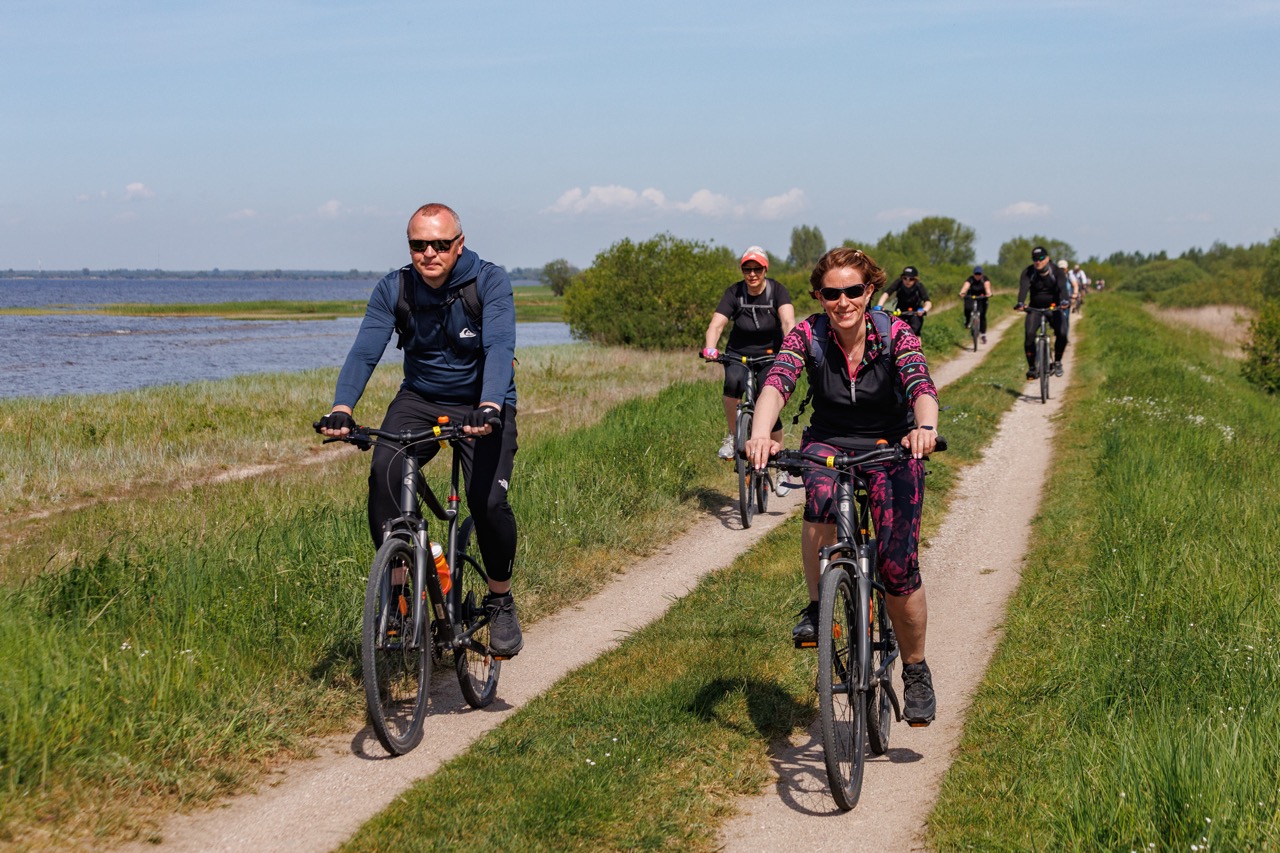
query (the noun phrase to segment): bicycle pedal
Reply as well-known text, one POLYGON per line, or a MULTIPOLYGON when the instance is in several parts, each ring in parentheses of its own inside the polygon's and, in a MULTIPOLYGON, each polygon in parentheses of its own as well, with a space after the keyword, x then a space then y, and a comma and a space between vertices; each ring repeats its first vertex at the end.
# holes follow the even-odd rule
POLYGON ((503 656, 494 654, 496 655, 492 655, 492 659, 495 661, 503 661, 512 660, 511 656, 503 656))
POLYGON ((793 642, 796 649, 806 649, 817 648, 817 640, 807 641, 794 640, 793 642))
POLYGON ((909 727, 914 728, 925 728, 929 726, 932 721, 915 722, 909 721, 907 723, 909 727))

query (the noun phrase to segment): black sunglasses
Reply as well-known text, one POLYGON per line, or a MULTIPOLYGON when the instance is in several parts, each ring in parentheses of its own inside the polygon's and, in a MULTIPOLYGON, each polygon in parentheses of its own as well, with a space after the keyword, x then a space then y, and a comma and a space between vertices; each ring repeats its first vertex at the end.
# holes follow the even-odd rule
POLYGON ((442 254, 449 251, 453 244, 463 235, 459 234, 453 238, 445 239, 421 240, 409 239, 408 242, 411 252, 420 253, 424 253, 428 247, 432 248, 438 253, 442 254))
POLYGON ((820 288, 819 293, 822 299, 829 302, 836 302, 843 295, 852 300, 859 298, 866 292, 867 285, 863 283, 858 283, 844 288, 826 287, 820 288))

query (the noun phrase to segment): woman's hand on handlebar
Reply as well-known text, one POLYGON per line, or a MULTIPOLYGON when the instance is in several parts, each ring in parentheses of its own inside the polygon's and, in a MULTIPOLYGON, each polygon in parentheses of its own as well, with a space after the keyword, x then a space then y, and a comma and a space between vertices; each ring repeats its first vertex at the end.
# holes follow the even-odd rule
POLYGON ((911 454, 912 458, 921 459, 932 453, 937 445, 937 430, 917 428, 912 430, 902 439, 901 443, 911 454))
POLYGON ((762 437, 752 437, 746 442, 745 450, 748 463, 757 470, 763 470, 766 466, 770 457, 775 455, 782 450, 782 444, 768 436, 762 437))

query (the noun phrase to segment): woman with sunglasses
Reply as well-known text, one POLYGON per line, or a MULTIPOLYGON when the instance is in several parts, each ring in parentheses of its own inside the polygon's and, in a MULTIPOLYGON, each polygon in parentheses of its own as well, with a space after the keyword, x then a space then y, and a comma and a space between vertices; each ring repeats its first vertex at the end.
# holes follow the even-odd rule
MULTIPOLYGON (((923 458, 935 449, 939 406, 919 339, 902 319, 892 319, 889 342, 884 340, 867 314, 875 292, 884 285, 887 276, 874 260, 859 250, 843 247, 826 252, 810 275, 812 293, 824 310, 800 322, 786 337, 759 395, 752 435, 745 448, 750 462, 761 469, 782 447, 767 431, 793 393, 802 371, 807 371, 813 402, 811 423, 802 436, 802 450, 818 454, 854 453, 873 449, 879 439, 900 443, 911 451, 911 459, 868 472, 872 513, 877 528, 879 564, 888 593, 886 600, 903 659, 904 715, 908 721, 922 725, 934 719, 936 702, 925 654, 927 606, 919 570, 918 547, 924 483, 923 458)), ((803 476, 806 494, 801 554, 809 601, 792 636, 797 642, 815 638, 817 629, 819 588, 819 548, 835 542, 834 478, 828 473, 813 470, 803 476)))
MULTIPOLYGON (((743 279, 725 290, 705 333, 704 347, 700 355, 705 359, 714 360, 719 356, 718 345, 723 332, 731 325, 726 350, 737 355, 756 357, 777 352, 784 336, 795 326, 794 310, 789 292, 780 282, 767 277, 768 257, 764 249, 758 246, 750 246, 739 261, 743 279)), ((735 453, 734 440, 736 409, 746 389, 746 366, 739 364, 726 364, 723 388, 723 403, 727 432, 718 453, 721 459, 733 459, 735 453)), ((774 426, 773 438, 782 441, 782 425, 779 419, 774 426)), ((756 388, 760 387, 765 369, 759 369, 756 376, 756 388)), ((776 493, 780 496, 786 493, 784 489, 776 493)))

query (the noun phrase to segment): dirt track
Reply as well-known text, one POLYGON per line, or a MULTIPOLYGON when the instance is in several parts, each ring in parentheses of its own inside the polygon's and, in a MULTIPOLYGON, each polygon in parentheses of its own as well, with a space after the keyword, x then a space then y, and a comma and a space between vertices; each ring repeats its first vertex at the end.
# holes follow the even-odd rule
MULTIPOLYGON (((895 726, 889 756, 868 764, 863 807, 846 815, 833 812, 812 730, 795 749, 774 759, 780 780, 761 796, 741 803, 746 815, 726 828, 723 840, 728 849, 818 849, 838 838, 845 849, 851 838, 867 839, 866 849, 906 850, 927 815, 959 731, 968 692, 978 682, 993 647, 1006 596, 1014 588, 1043 473, 1028 469, 1027 446, 1044 446, 1055 404, 1046 407, 1023 398, 1007 416, 986 458, 963 476, 954 508, 934 547, 922 554, 930 598, 929 656, 939 694, 939 721, 926 730, 895 726), (964 501, 981 500, 987 518, 999 519, 980 541, 971 536, 964 501), (829 820, 840 819, 842 832, 832 835, 829 820)), ((746 532, 739 529, 732 506, 703 521, 665 549, 638 564, 591 599, 528 628, 523 654, 504 666, 498 701, 486 711, 466 710, 450 671, 441 675, 432 697, 439 711, 427 720, 424 744, 407 756, 389 761, 368 730, 318 743, 316 759, 289 765, 257 793, 234 798, 221 807, 169 818, 155 833, 158 843, 138 842, 127 850, 331 850, 418 779, 427 775, 568 672, 616 645, 626 634, 655 619, 706 574, 725 566, 800 506, 800 490, 779 501, 746 532), (618 624, 617 614, 627 613, 629 624, 618 624)), ((933 372, 940 387, 966 373, 990 351, 985 347, 977 354, 965 353, 933 372)), ((992 346, 1016 318, 1008 318, 991 330, 992 346)))

